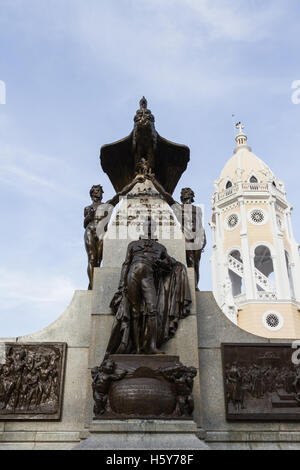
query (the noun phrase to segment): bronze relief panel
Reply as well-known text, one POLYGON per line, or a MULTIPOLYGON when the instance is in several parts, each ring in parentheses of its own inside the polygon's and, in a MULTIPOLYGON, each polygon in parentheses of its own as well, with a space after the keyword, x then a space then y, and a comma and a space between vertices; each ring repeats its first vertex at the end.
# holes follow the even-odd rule
POLYGON ((0 357, 0 420, 59 420, 61 415, 65 364, 66 356, 66 343, 2 343, 3 348, 0 357))
POLYGON ((300 420, 300 367, 298 363, 296 350, 292 348, 292 343, 286 344, 222 344, 222 353, 224 388, 226 413, 226 419, 230 421, 246 421, 250 420, 263 421, 295 421, 300 420))

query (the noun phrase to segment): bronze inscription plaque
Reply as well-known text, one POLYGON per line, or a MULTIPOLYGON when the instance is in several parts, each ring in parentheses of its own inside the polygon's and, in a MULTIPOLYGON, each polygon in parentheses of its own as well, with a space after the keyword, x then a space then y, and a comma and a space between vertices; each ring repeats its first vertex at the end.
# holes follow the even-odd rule
POLYGON ((289 344, 222 344, 222 354, 226 417, 230 421, 246 421, 251 420, 262 421, 269 420, 293 421, 300 420, 300 367, 297 363, 297 350, 292 348, 292 343, 289 344))

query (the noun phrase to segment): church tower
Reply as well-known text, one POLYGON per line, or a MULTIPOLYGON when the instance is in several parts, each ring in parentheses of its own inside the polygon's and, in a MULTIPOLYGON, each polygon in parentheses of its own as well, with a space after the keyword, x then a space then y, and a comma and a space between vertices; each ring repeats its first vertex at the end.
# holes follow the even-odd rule
POLYGON ((236 146, 233 156, 229 159, 222 171, 219 179, 214 183, 215 189, 212 198, 212 217, 210 222, 213 238, 213 253, 211 258, 213 277, 213 291, 218 304, 228 318, 244 330, 263 337, 278 338, 300 338, 300 263, 298 250, 299 246, 294 237, 291 220, 292 207, 287 200, 283 182, 277 178, 266 164, 251 151, 242 124, 237 124, 236 146))

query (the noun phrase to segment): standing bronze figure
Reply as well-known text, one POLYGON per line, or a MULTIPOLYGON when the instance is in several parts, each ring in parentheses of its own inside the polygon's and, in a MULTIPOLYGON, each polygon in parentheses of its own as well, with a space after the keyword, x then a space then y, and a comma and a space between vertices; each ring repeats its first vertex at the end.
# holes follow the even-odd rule
POLYGON ((155 119, 151 112, 147 107, 147 100, 143 96, 139 103, 140 109, 136 113, 134 120, 134 125, 132 145, 135 162, 135 170, 142 157, 148 161, 150 167, 154 169, 155 163, 155 153, 157 145, 157 133, 154 125, 155 119))
POLYGON ((103 239, 104 235, 107 230, 107 226, 113 210, 119 201, 120 197, 125 195, 134 187, 137 182, 142 182, 145 180, 141 175, 137 175, 131 183, 126 186, 111 199, 104 203, 102 201, 104 191, 101 185, 93 185, 90 191, 90 196, 93 202, 84 209, 84 224, 85 232, 84 236, 85 246, 88 257, 88 266, 87 270, 89 281, 88 289, 91 290, 93 286, 93 272, 95 267, 99 267, 102 261, 103 249, 103 239))
POLYGON ((180 319, 186 317, 190 312, 191 297, 188 284, 186 267, 168 255, 166 248, 155 240, 150 239, 150 233, 148 238, 141 238, 128 244, 126 258, 122 268, 119 288, 111 303, 111 307, 115 315, 115 320, 107 349, 107 354, 124 354, 128 353, 139 354, 158 354, 160 346, 175 334, 180 319))
POLYGON ((156 179, 153 175, 147 176, 153 183, 155 187, 172 208, 182 228, 185 237, 186 247, 186 261, 188 267, 193 267, 195 272, 195 287, 198 291, 200 259, 206 245, 206 235, 202 223, 202 211, 200 207, 193 205, 195 194, 191 188, 183 188, 181 191, 181 204, 174 200, 173 198, 156 179))
POLYGON ((195 284, 196 290, 198 290, 200 261, 202 253, 206 245, 206 236, 205 231, 202 225, 202 211, 200 207, 193 205, 195 194, 191 188, 183 188, 181 191, 181 204, 176 203, 176 206, 171 206, 177 217, 181 217, 182 223, 182 228, 185 236, 186 244, 186 259, 188 267, 193 267, 195 272, 195 284), (188 214, 184 214, 186 210, 188 214))

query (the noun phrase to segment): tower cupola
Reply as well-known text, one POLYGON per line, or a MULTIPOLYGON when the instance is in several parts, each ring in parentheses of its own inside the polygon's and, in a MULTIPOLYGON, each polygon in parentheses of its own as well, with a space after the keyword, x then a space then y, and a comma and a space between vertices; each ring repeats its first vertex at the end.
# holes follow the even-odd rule
POLYGON ((232 157, 228 160, 215 183, 215 189, 212 199, 212 217, 210 223, 213 235, 213 252, 211 260, 213 275, 213 288, 215 297, 223 312, 235 323, 242 328, 254 334, 266 337, 297 338, 300 334, 300 266, 298 250, 298 244, 294 238, 291 220, 291 206, 287 200, 283 182, 275 176, 270 167, 254 154, 248 144, 243 124, 240 122, 235 125, 238 132, 235 138, 236 146, 232 157))

